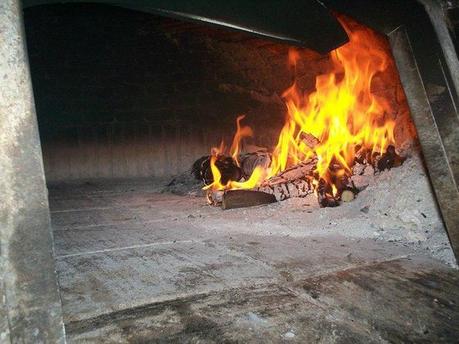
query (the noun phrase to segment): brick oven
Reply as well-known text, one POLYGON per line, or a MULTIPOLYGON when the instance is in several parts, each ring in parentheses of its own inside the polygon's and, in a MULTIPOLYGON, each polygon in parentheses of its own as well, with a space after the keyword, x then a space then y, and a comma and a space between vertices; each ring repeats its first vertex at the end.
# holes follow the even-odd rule
POLYGON ((458 149, 459 145, 457 32, 458 6, 454 1, 318 1, 213 3, 206 1, 82 1, 8 0, 0 6, 0 69, 2 77, 0 158, 3 170, 0 179, 4 188, 1 246, 2 266, 1 342, 131 343, 136 342, 326 342, 454 342, 458 334, 459 296, 457 264, 459 237, 458 149))

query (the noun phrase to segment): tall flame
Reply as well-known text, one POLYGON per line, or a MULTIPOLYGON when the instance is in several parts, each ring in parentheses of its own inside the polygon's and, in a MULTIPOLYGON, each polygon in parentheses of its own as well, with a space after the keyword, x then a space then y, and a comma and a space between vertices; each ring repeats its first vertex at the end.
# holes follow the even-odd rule
MULTIPOLYGON (((330 53, 332 72, 316 76, 315 91, 306 96, 302 94, 296 82, 282 94, 287 110, 285 124, 280 132, 277 144, 272 153, 272 161, 270 166, 265 172, 260 168, 256 169, 248 181, 242 183, 231 181, 226 185, 220 184, 220 173, 215 165, 217 155, 212 155, 211 166, 215 182, 208 187, 215 189, 252 188, 262 181, 299 162, 304 161, 315 155, 318 160, 316 171, 319 176, 331 183, 329 166, 335 161, 342 169, 336 173, 349 174, 353 163, 357 147, 362 147, 374 153, 384 153, 389 144, 394 144, 394 134, 395 120, 386 117, 392 112, 389 100, 371 93, 371 86, 375 75, 385 70, 390 62, 390 56, 381 44, 381 39, 368 29, 360 27, 351 30, 345 17, 338 17, 349 37, 349 42, 330 53), (320 141, 314 148, 305 144, 302 139, 304 134, 312 135, 320 141)), ((237 162, 240 147, 239 142, 244 137, 252 136, 252 130, 248 127, 241 127, 240 122, 244 117, 240 115, 237 120, 237 130, 230 153, 237 162)), ((289 52, 289 64, 295 67, 300 55, 295 49, 289 52)))
POLYGON ((232 145, 230 149, 230 154, 236 162, 239 167, 240 140, 241 141, 244 137, 251 137, 253 136, 253 132, 251 128, 247 126, 241 127, 240 123, 243 118, 244 120, 245 116, 246 115, 240 115, 242 116, 238 116, 236 122, 237 126, 237 130, 235 135, 234 136, 232 145))

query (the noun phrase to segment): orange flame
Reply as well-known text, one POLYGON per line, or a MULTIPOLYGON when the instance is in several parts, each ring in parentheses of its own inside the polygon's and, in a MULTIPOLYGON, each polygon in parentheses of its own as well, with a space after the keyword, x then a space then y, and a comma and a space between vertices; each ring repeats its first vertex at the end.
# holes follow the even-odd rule
MULTIPOLYGON (((329 168, 333 161, 339 163, 341 169, 334 174, 350 174, 357 147, 362 147, 374 153, 382 154, 390 144, 394 144, 394 133, 395 121, 387 117, 392 111, 389 100, 371 93, 371 86, 375 75, 385 70, 391 61, 386 49, 381 43, 381 39, 370 30, 359 26, 351 30, 347 19, 338 17, 349 37, 349 42, 330 53, 332 72, 316 76, 315 91, 306 96, 302 94, 296 82, 282 94, 287 108, 286 121, 279 135, 278 142, 273 152, 271 166, 265 171, 257 168, 248 181, 242 183, 230 181, 227 185, 220 184, 221 175, 215 165, 216 157, 212 156, 211 165, 215 183, 205 188, 222 189, 241 188, 252 188, 258 185, 264 180, 297 163, 308 159, 315 155, 318 160, 316 171, 319 176, 331 184, 335 194, 336 186, 331 183, 329 168), (303 134, 309 134, 320 140, 318 144, 311 148, 302 141, 303 134)), ((239 116, 237 120, 237 130, 231 149, 231 154, 238 163, 239 143, 242 138, 252 136, 252 130, 248 127, 241 127, 240 122, 245 116, 239 116)), ((292 49, 289 54, 289 64, 295 66, 300 57, 298 51, 292 49)))
MULTIPOLYGON (((210 166, 213 178, 213 182, 202 189, 207 190, 207 189, 218 190, 241 189, 250 189, 256 187, 260 181, 266 179, 266 171, 260 167, 256 167, 248 180, 242 182, 229 180, 226 184, 222 184, 222 178, 221 173, 216 165, 216 162, 220 155, 224 155, 225 148, 224 147, 224 142, 222 141, 219 147, 213 147, 211 151, 210 166)), ((245 118, 245 114, 237 117, 236 123, 237 127, 230 150, 230 154, 239 167, 239 156, 241 147, 240 144, 241 140, 246 137, 253 137, 253 130, 248 126, 241 126, 240 124, 241 120, 245 118)))
POLYGON ((239 144, 242 138, 247 137, 252 137, 253 133, 252 129, 248 126, 241 127, 240 122, 241 120, 245 118, 245 115, 240 115, 242 116, 238 116, 236 121, 237 125, 237 130, 235 135, 234 136, 232 145, 230 149, 230 154, 236 162, 236 163, 239 167, 239 160, 240 146, 239 144))
POLYGON ((243 182, 233 181, 232 180, 228 181, 226 185, 221 183, 221 174, 219 170, 216 165, 216 160, 218 159, 218 155, 211 155, 210 165, 213 177, 213 182, 203 188, 205 190, 209 189, 216 190, 222 190, 245 189, 251 189, 257 186, 262 179, 263 181, 266 176, 265 170, 259 166, 256 167, 248 180, 243 182))

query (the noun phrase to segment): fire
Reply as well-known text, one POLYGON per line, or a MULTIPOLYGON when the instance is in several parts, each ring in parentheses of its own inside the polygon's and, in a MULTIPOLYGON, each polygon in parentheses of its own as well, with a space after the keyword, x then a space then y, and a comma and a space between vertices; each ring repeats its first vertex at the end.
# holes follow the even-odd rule
POLYGON ((241 139, 245 137, 251 137, 253 136, 253 132, 251 128, 247 126, 241 127, 240 122, 241 120, 245 118, 245 115, 240 115, 242 116, 238 116, 236 121, 237 125, 237 130, 235 135, 234 136, 232 145, 230 149, 230 153, 233 158, 236 162, 239 167, 239 163, 240 143, 241 139))
MULTIPOLYGON (((223 140, 219 147, 213 147, 211 151, 210 166, 213 178, 213 182, 210 184, 204 187, 204 190, 209 189, 217 190, 234 189, 250 189, 256 187, 259 183, 261 181, 266 178, 266 171, 262 168, 257 166, 252 173, 249 179, 243 182, 230 180, 225 184, 222 183, 222 175, 216 164, 217 159, 224 154, 225 150, 223 140)), ((241 120, 245 118, 245 114, 237 117, 236 123, 237 127, 230 150, 230 155, 239 167, 240 142, 243 137, 253 137, 253 132, 251 128, 247 126, 241 126, 240 124, 241 120)))
MULTIPOLYGON (((287 108, 285 123, 279 135, 278 141, 272 153, 271 165, 265 170, 257 167, 246 182, 229 181, 226 185, 221 185, 221 175, 215 163, 222 150, 214 149, 211 158, 211 166, 214 182, 206 187, 218 190, 229 189, 249 189, 258 185, 265 179, 273 176, 291 166, 316 155, 317 161, 316 174, 332 185, 333 193, 337 192, 332 177, 337 175, 350 174, 357 148, 364 148, 376 154, 382 154, 390 144, 394 144, 394 133, 395 121, 387 117, 392 111, 389 100, 371 93, 371 86, 375 75, 386 70, 391 59, 381 41, 371 30, 358 26, 352 29, 348 19, 338 17, 349 37, 349 42, 330 53, 332 72, 316 76, 315 91, 306 96, 302 93, 296 82, 282 94, 287 108), (318 144, 311 148, 302 141, 305 134, 311 135, 318 139, 318 144), (334 168, 332 173, 330 168, 332 164, 339 165, 338 169, 334 168)), ((254 135, 248 126, 241 127, 240 121, 245 117, 240 115, 237 119, 237 129, 230 152, 237 164, 240 151, 240 139, 254 135)), ((289 64, 295 68, 300 55, 297 51, 292 49, 289 54, 289 64)))
POLYGON ((210 184, 204 187, 204 190, 210 189, 217 190, 247 189, 251 189, 257 186, 266 176, 264 169, 259 166, 256 167, 247 181, 241 182, 229 180, 226 184, 222 184, 222 177, 220 172, 216 165, 216 160, 218 159, 219 153, 214 151, 211 157, 210 164, 213 177, 213 182, 210 184))

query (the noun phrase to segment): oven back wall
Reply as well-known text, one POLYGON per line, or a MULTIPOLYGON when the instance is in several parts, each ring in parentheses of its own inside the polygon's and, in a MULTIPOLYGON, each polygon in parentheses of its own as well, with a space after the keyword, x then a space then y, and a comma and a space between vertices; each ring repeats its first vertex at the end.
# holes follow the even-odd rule
MULTIPOLYGON (((208 153, 211 145, 218 145, 224 134, 233 135, 237 114, 248 114, 247 124, 264 133, 257 135, 257 144, 268 146, 273 144, 284 118, 284 108, 278 95, 292 83, 292 74, 287 62, 287 49, 242 36, 173 21, 148 14, 102 5, 40 5, 25 10, 25 21, 28 47, 46 174, 48 182, 81 179, 106 178, 160 177, 173 175, 187 170, 196 158, 208 153)), ((328 67, 323 57, 311 56, 319 61, 313 71, 310 67, 303 75, 303 82, 313 87, 315 74, 328 67)))

